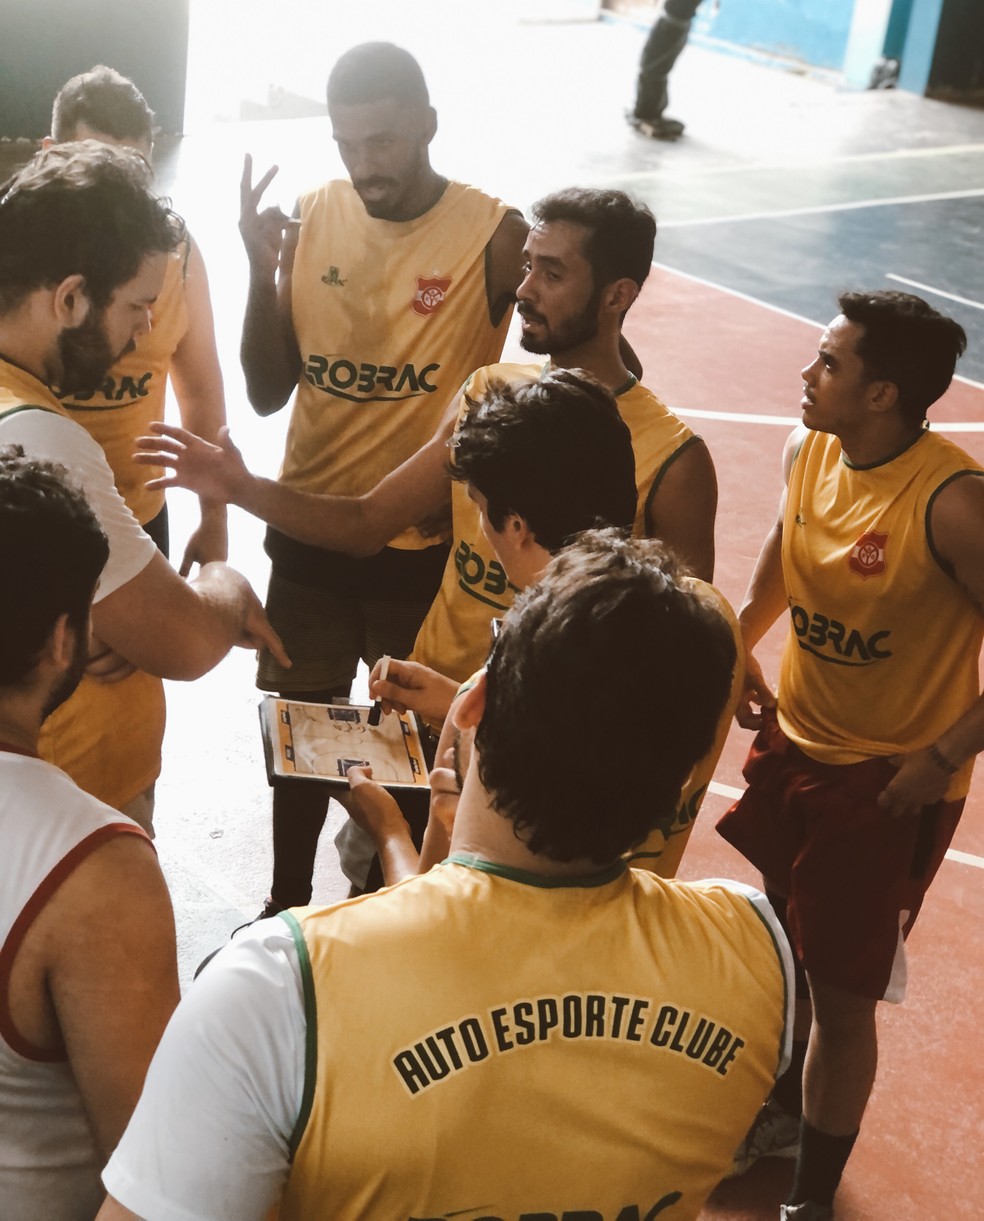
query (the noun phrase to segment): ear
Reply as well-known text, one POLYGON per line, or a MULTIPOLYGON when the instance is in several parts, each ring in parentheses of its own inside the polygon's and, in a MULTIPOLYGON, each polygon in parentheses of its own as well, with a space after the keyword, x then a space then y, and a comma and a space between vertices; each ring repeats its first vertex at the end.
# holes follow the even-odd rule
POLYGON ((475 729, 484 715, 487 687, 486 673, 483 669, 477 676, 471 687, 457 697, 452 706, 451 715, 453 723, 458 730, 463 732, 475 729))
POLYGON ((53 146, 55 142, 52 136, 48 135, 42 138, 42 149, 47 150, 53 146))
POLYGON ((59 670, 67 670, 72 662, 74 653, 75 634, 69 623, 68 613, 64 613, 56 619, 47 643, 46 650, 51 660, 59 670))
POLYGON ((601 295, 601 304, 603 308, 621 317, 635 301, 639 294, 639 286, 628 277, 624 277, 606 286, 601 295))
POLYGON ((425 112, 422 135, 423 134, 426 144, 430 144, 433 140, 437 132, 438 123, 437 112, 433 106, 428 106, 425 112))
POLYGON ((896 383, 886 380, 877 380, 870 383, 868 387, 868 398, 870 410, 880 413, 886 413, 895 409, 898 404, 899 393, 896 383))
POLYGON ((54 291, 53 304, 57 320, 64 329, 73 328, 84 322, 91 308, 91 302, 86 289, 84 276, 77 274, 68 277, 57 285, 54 291))

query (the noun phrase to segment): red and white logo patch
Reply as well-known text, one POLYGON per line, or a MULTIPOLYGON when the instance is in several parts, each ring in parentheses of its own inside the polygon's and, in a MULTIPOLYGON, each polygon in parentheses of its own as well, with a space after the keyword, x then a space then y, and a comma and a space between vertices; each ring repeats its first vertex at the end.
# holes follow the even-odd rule
POLYGON ((452 278, 425 277, 417 275, 417 292, 411 303, 411 308, 416 314, 426 317, 432 315, 443 303, 449 288, 452 282, 452 278))
POLYGON ((880 575, 886 570, 885 546, 888 538, 888 533, 866 532, 859 537, 849 556, 849 567, 856 573, 864 578, 880 575))

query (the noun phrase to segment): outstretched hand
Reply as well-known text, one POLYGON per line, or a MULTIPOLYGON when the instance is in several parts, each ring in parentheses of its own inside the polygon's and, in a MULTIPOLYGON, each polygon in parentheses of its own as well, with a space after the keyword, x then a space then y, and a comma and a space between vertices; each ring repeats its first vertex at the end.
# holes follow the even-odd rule
POLYGON ((285 234, 296 223, 278 207, 272 206, 259 211, 259 204, 262 196, 278 172, 279 167, 273 165, 260 179, 254 187, 252 180, 252 156, 246 153, 240 187, 240 213, 239 228, 251 267, 254 273, 270 279, 275 276, 279 262, 285 234))
POLYGON ((238 449, 231 440, 228 428, 224 425, 218 432, 216 445, 181 427, 157 421, 150 425, 154 435, 140 436, 136 441, 138 448, 133 457, 136 464, 162 466, 172 469, 172 473, 148 481, 147 487, 153 489, 185 488, 198 494, 201 498, 222 503, 233 503, 252 478, 238 449))

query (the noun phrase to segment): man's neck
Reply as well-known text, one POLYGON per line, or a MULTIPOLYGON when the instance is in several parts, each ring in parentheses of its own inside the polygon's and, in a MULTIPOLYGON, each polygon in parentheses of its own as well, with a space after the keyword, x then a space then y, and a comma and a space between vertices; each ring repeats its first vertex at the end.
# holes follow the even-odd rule
POLYGON ((51 346, 44 328, 34 316, 36 312, 32 307, 35 294, 27 302, 0 318, 0 357, 36 378, 44 384, 48 385, 48 371, 47 356, 51 346))
POLYGON ((613 341, 609 336, 603 339, 600 333, 593 340, 550 356, 551 364, 560 369, 583 369, 590 373, 613 393, 624 389, 633 376, 623 362, 620 354, 617 337, 613 341))
POLYGON ((880 424, 876 427, 849 434, 838 434, 844 458, 852 467, 863 468, 884 464, 905 451, 919 438, 923 430, 921 425, 917 428, 894 419, 880 424))
POLYGON ((455 818, 450 847, 452 853, 477 857, 494 865, 552 879, 585 877, 600 872, 604 867, 586 858, 562 862, 531 852, 524 841, 516 835, 513 823, 494 809, 489 796, 478 778, 476 768, 472 765, 467 774, 455 818))
POLYGON ((6 695, 0 698, 0 744, 36 754, 41 724, 41 711, 34 702, 23 697, 6 695))
POLYGON ((402 201, 398 214, 385 219, 403 223, 414 220, 430 211, 441 199, 448 185, 448 179, 438 174, 428 165, 421 174, 411 193, 402 201))

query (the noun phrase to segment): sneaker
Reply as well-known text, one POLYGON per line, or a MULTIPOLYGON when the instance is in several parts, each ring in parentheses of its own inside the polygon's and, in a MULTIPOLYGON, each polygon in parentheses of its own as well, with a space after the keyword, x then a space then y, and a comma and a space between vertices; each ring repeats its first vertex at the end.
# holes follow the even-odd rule
MULTIPOLYGON (((261 911, 253 918, 236 927, 230 935, 230 940, 238 932, 256 922, 276 915, 285 909, 268 896, 261 911)), ((205 957, 197 966, 193 978, 196 979, 223 947, 219 946, 205 957)))
MULTIPOLYGON (((771 1097, 762 1107, 744 1140, 734 1155, 732 1171, 728 1177, 737 1177, 744 1174, 758 1160, 768 1157, 794 1158, 798 1156, 800 1145, 800 1119, 785 1110, 771 1097)), ((811 1214, 803 1214, 804 1221, 814 1221, 811 1214)), ((790 1218, 798 1218, 800 1214, 792 1213, 790 1218)))
POLYGON ((833 1221, 834 1214, 832 1207, 811 1201, 807 1201, 796 1204, 786 1204, 781 1206, 780 1213, 780 1221, 833 1221))
POLYGON ((651 139, 670 141, 678 139, 683 133, 685 129, 684 123, 676 119, 665 117, 643 118, 636 115, 631 111, 627 111, 626 119, 630 126, 640 134, 651 139))

